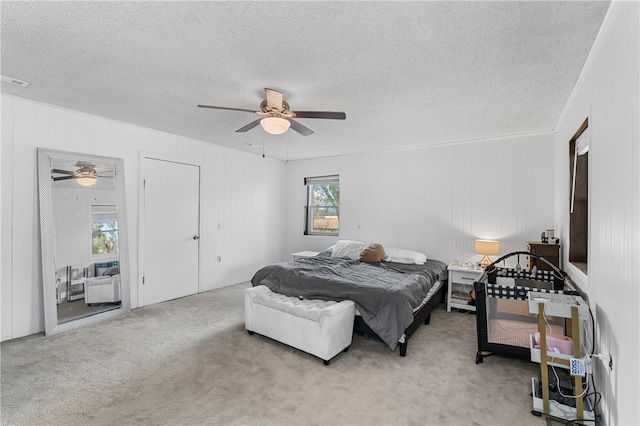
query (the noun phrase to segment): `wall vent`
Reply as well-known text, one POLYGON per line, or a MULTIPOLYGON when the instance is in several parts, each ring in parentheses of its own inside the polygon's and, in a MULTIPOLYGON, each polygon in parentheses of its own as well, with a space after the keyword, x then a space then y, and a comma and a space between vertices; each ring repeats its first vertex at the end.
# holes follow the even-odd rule
POLYGON ((4 82, 11 84, 16 86, 23 87, 23 88, 29 86, 30 83, 17 79, 9 77, 3 76, 1 76, 1 81, 4 82))

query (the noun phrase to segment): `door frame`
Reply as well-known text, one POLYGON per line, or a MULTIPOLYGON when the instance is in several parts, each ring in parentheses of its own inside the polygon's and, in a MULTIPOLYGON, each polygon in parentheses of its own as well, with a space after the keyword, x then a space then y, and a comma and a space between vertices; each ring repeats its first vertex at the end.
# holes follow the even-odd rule
POLYGON ((203 232, 202 204, 202 196, 203 192, 202 187, 203 180, 202 178, 203 168, 201 163, 189 160, 177 159, 177 158, 143 152, 140 152, 139 159, 139 180, 138 239, 138 307, 144 307, 144 290, 143 286, 144 270, 145 212, 145 190, 144 186, 145 172, 144 164, 147 159, 181 164, 198 167, 199 168, 198 209, 198 233, 199 237, 198 242, 198 269, 197 273, 198 281, 198 293, 202 292, 202 246, 201 242, 203 232))

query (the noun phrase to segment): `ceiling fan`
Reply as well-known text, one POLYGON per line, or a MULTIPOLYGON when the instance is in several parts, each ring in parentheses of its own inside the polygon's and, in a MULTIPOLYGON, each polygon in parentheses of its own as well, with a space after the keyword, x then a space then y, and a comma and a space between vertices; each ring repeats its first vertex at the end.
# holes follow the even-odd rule
POLYGON ((98 177, 105 178, 113 178, 113 176, 98 175, 96 171, 95 163, 83 162, 81 161, 76 164, 77 170, 73 171, 58 169, 53 169, 50 171, 54 174, 60 174, 65 176, 52 176, 52 181, 58 181, 74 179, 82 186, 91 186, 95 184, 98 177))
POLYGON ((297 132, 304 136, 312 135, 314 131, 294 120, 296 118, 332 119, 342 120, 346 119, 346 114, 342 112, 316 111, 291 111, 288 103, 283 100, 283 92, 278 91, 273 89, 265 88, 265 95, 266 99, 261 102, 259 111, 238 108, 204 105, 196 105, 200 108, 204 108, 248 112, 264 116, 240 128, 235 132, 245 132, 255 127, 260 124, 267 133, 275 134, 282 134, 290 127, 297 132))

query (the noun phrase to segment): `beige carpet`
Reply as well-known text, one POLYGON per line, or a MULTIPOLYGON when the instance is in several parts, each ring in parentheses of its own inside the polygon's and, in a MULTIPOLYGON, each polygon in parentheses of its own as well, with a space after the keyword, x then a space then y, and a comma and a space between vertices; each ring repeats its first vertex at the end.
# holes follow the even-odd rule
POLYGON ((243 291, 249 284, 244 283, 218 290, 138 309, 121 318, 50 337, 38 335, 1 343, 1 421, 3 425, 59 424, 64 425, 89 424, 287 424, 546 425, 545 419, 531 415, 530 379, 538 370, 537 364, 496 356, 486 358, 484 364, 475 365, 475 316, 446 312, 443 305, 433 313, 430 325, 421 327, 409 342, 407 358, 402 358, 382 344, 356 335, 350 350, 335 357, 328 367, 321 360, 258 335, 249 336, 243 329, 243 291))

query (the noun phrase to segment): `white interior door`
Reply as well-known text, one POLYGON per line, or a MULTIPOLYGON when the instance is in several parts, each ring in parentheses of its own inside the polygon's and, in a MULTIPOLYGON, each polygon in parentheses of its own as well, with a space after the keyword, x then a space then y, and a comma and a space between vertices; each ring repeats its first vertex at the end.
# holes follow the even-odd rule
POLYGON ((197 293, 199 289, 199 222, 200 200, 200 166, 144 157, 143 162, 144 217, 143 222, 143 259, 142 270, 143 278, 141 306, 148 305, 197 293))

